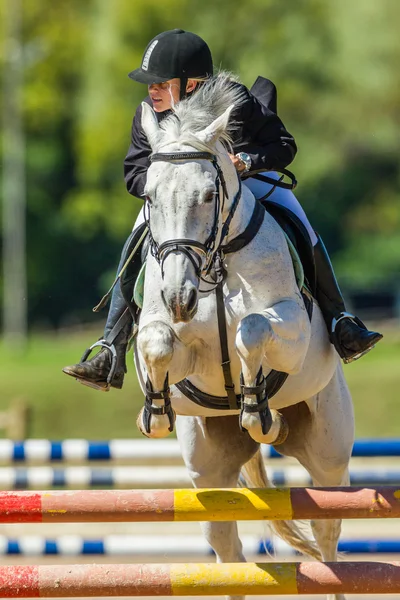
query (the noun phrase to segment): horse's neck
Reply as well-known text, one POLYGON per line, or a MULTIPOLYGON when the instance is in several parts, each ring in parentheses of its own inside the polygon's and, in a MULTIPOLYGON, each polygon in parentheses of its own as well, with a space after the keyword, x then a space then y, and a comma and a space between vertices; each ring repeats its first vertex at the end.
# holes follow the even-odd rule
MULTIPOLYGON (((224 241, 224 245, 235 238, 245 230, 248 225, 253 214, 255 204, 255 200, 254 196, 248 188, 242 183, 241 188, 241 196, 229 228, 229 233, 227 237, 224 241)), ((229 209, 237 192, 237 186, 232 198, 229 207, 229 209)))

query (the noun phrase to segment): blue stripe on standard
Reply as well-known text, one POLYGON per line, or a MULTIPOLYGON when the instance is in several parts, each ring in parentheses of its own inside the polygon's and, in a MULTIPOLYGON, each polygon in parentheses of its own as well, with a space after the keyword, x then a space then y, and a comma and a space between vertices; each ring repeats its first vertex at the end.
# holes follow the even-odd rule
POLYGON ((63 451, 62 442, 56 441, 52 441, 51 444, 50 460, 53 461, 63 460, 63 451))
POLYGON ((53 471, 52 484, 53 487, 65 487, 66 485, 66 481, 65 470, 63 469, 54 469, 53 471))
POLYGON ((400 456, 400 439, 386 439, 366 439, 356 440, 354 446, 352 454, 353 457, 362 457, 385 456, 400 456))
POLYGON ((102 555, 106 554, 103 540, 84 540, 83 543, 82 550, 82 554, 97 555, 102 555))
POLYGON ((54 555, 61 554, 60 549, 58 545, 57 540, 46 539, 45 541, 44 548, 44 554, 47 555, 54 555))
POLYGON ((110 446, 108 441, 99 442, 93 441, 89 442, 88 453, 88 460, 107 460, 111 459, 110 446))
POLYGON ((18 540, 13 539, 9 539, 8 541, 6 554, 11 555, 16 555, 21 554, 21 551, 18 540))
POLYGON ((29 482, 28 469, 24 468, 17 468, 19 469, 15 469, 15 476, 14 489, 17 490, 19 489, 24 490, 28 488, 29 486, 29 482))
POLYGON ((90 475, 90 486, 94 486, 99 487, 106 486, 110 487, 115 485, 115 481, 112 469, 92 469, 90 475))
POLYGON ((14 442, 13 459, 15 461, 24 461, 25 459, 25 447, 24 442, 14 442))

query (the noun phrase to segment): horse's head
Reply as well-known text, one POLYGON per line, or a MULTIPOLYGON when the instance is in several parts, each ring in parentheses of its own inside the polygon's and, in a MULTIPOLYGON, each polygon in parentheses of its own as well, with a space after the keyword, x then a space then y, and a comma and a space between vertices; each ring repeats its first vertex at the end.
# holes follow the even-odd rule
POLYGON ((160 126, 154 113, 148 104, 143 104, 142 125, 153 151, 151 165, 148 171, 145 192, 145 212, 149 222, 153 255, 160 264, 162 293, 163 300, 175 322, 191 320, 197 311, 200 279, 210 265, 221 238, 222 224, 228 213, 233 198, 238 191, 238 180, 235 169, 221 140, 226 136, 232 105, 228 107, 206 127, 190 130, 186 126, 190 122, 189 111, 182 115, 178 112, 160 126))

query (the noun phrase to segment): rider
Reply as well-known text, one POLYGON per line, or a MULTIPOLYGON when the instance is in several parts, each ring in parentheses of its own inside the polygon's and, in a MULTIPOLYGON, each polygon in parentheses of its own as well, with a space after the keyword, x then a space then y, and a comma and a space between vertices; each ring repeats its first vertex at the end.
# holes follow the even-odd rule
MULTIPOLYGON (((148 43, 140 67, 128 74, 131 79, 148 85, 149 96, 144 100, 154 108, 159 123, 172 112, 175 103, 191 94, 206 80, 212 76, 213 68, 211 53, 206 43, 198 35, 178 29, 161 33, 148 43)), ((262 170, 271 171, 284 168, 292 162, 297 150, 295 142, 277 115, 275 86, 268 80, 259 77, 251 91, 238 83, 245 95, 244 101, 235 112, 235 120, 242 126, 234 132, 233 146, 235 154, 229 155, 239 174, 262 170)), ((370 350, 382 338, 381 334, 367 330, 361 321, 347 312, 328 254, 321 240, 314 231, 298 201, 290 190, 277 188, 268 198, 290 209, 302 222, 309 234, 313 245, 316 269, 316 296, 329 332, 331 341, 344 361, 350 362, 370 350)), ((138 272, 137 267, 129 277, 128 294, 122 290, 119 281, 114 288, 103 340, 97 344, 103 347, 93 358, 87 360, 88 351, 79 364, 63 368, 63 371, 89 386, 107 391, 110 387, 121 388, 126 370, 125 356, 133 319, 127 308, 126 298, 132 298, 133 285, 138 272)), ((141 125, 142 108, 140 104, 133 119, 131 144, 124 162, 125 180, 128 192, 137 197, 143 197, 151 149, 141 125)), ((137 227, 144 221, 141 213, 124 247, 118 273, 143 232, 143 227, 137 227)), ((250 178, 245 183, 257 197, 264 196, 273 186, 250 178)))

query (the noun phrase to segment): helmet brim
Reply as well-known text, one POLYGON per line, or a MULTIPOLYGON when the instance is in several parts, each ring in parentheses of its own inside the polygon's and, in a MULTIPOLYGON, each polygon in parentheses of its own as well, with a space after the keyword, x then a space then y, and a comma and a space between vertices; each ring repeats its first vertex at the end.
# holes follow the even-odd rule
POLYGON ((158 83, 162 83, 172 78, 170 77, 161 77, 142 70, 143 69, 139 68, 128 74, 129 78, 140 83, 146 84, 148 85, 158 83))

